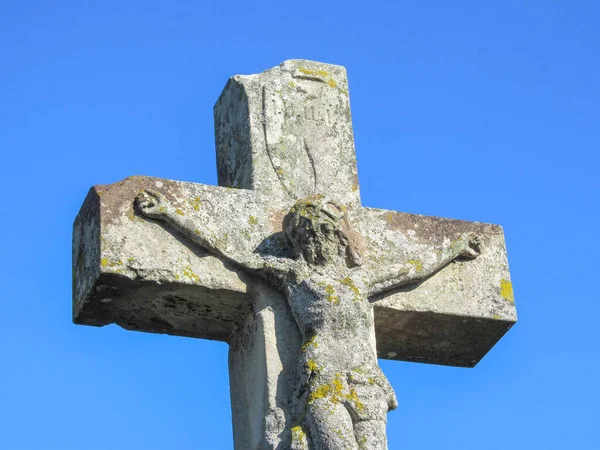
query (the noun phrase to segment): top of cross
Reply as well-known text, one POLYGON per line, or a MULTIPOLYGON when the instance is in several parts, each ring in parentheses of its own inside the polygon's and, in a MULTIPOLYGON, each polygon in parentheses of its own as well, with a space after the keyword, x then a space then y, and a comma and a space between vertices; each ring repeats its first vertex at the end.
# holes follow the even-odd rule
POLYGON ((341 204, 360 203, 359 190, 346 72, 345 67, 302 60, 291 60, 260 74, 231 77, 215 106, 214 111, 219 186, 268 191, 270 196, 277 203, 289 203, 312 194, 326 193, 331 200, 341 204))

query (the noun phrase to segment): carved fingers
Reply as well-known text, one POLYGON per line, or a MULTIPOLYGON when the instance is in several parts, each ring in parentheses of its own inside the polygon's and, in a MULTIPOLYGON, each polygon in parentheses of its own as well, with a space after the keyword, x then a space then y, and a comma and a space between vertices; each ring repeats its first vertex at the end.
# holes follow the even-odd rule
POLYGON ((150 190, 146 190, 140 193, 139 193, 135 200, 135 207, 137 208, 138 212, 147 217, 156 219, 166 215, 167 211, 168 201, 160 194, 150 190))
POLYGON ((481 242, 480 237, 472 233, 470 233, 464 236, 465 243, 464 249, 459 256, 466 259, 475 259, 480 255, 481 251, 481 242))

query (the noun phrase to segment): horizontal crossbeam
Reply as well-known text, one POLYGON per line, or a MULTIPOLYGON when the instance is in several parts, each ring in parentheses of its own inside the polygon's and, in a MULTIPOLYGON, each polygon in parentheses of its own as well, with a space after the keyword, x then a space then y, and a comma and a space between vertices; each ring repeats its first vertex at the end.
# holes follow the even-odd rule
MULTIPOLYGON (((145 189, 160 192, 168 198, 182 216, 205 227, 220 243, 236 252, 258 252, 288 257, 286 242, 281 230, 283 218, 289 206, 273 210, 267 194, 255 191, 209 186, 148 177, 130 177, 116 184, 92 187, 74 224, 73 261, 74 284, 73 317, 75 323, 98 326, 114 323, 126 329, 217 340, 229 342, 234 332, 253 307, 252 293, 260 281, 231 264, 203 251, 172 230, 136 215, 134 198, 145 189)), ((474 366, 516 321, 502 230, 499 226, 401 213, 349 205, 347 216, 348 234, 369 269, 375 272, 394 266, 395 262, 409 260, 417 270, 428 263, 426 256, 464 233, 476 233, 482 240, 482 254, 469 263, 454 262, 418 285, 410 285, 373 300, 378 357, 382 358, 468 367, 474 366), (410 260, 411 254, 423 255, 410 260)))

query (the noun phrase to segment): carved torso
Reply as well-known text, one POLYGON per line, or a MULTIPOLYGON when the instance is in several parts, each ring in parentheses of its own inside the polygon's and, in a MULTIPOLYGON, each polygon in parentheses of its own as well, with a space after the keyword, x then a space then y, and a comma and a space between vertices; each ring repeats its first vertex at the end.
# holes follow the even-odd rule
POLYGON ((331 359, 331 351, 324 351, 326 346, 334 345, 340 350, 335 365, 339 371, 349 369, 365 363, 365 358, 373 365, 377 365, 375 352, 370 339, 373 325, 372 307, 368 300, 368 282, 367 273, 359 268, 332 271, 331 268, 307 267, 303 264, 300 270, 294 272, 286 284, 285 289, 286 296, 305 343, 312 339, 317 345, 308 344, 304 350, 317 360, 322 359, 321 355, 330 355, 326 358, 331 359), (324 347, 319 352, 319 342, 324 347))

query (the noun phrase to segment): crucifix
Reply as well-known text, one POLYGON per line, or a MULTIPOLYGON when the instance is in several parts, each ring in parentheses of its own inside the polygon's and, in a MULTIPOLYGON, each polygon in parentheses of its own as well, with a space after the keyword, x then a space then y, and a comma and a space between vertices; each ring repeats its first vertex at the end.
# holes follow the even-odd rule
POLYGON ((126 329, 226 341, 229 345, 230 386, 235 449, 292 449, 297 450, 386 449, 386 413, 397 406, 395 393, 376 362, 378 358, 473 367, 517 320, 501 226, 424 216, 363 207, 360 202, 346 73, 344 67, 303 60, 291 60, 260 74, 230 78, 214 110, 219 187, 140 176, 91 189, 75 221, 73 239, 73 322, 97 327, 114 323, 126 329))

